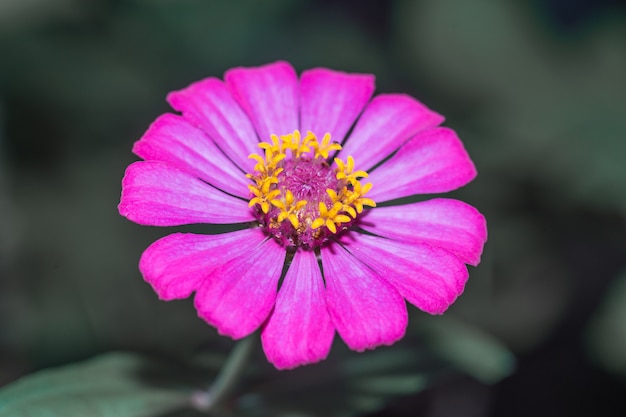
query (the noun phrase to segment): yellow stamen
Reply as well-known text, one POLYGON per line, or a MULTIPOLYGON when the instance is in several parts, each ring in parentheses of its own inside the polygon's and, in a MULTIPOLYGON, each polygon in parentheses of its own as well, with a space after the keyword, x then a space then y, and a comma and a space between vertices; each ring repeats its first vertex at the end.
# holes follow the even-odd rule
POLYGON ((283 141, 283 149, 290 149, 293 155, 298 158, 304 153, 311 152, 310 143, 315 140, 315 135, 310 132, 303 138, 298 130, 296 130, 292 133, 287 135, 280 136, 283 141))
MULTIPOLYGON (((364 196, 373 186, 369 183, 362 185, 360 179, 369 175, 364 171, 355 170, 355 162, 352 156, 348 156, 345 162, 338 158, 334 159, 336 163, 335 174, 337 188, 326 190, 327 196, 315 196, 313 201, 314 207, 305 208, 310 201, 304 200, 297 201, 293 191, 287 188, 292 183, 288 181, 281 183, 284 179, 284 170, 292 165, 285 165, 287 150, 291 152, 290 161, 297 163, 320 159, 316 166, 329 168, 326 162, 331 152, 340 150, 342 146, 337 143, 331 143, 331 136, 327 132, 320 141, 310 130, 304 137, 297 129, 291 133, 280 136, 272 134, 269 142, 261 142, 258 147, 264 151, 261 155, 254 153, 248 157, 255 161, 254 172, 245 176, 254 182, 248 186, 252 196, 248 206, 258 206, 261 212, 270 216, 262 221, 272 228, 277 228, 287 219, 298 236, 305 231, 324 227, 332 234, 338 233, 341 225, 352 222, 363 210, 364 206, 374 207, 376 202, 364 196)), ((307 237, 315 239, 325 236, 322 231, 307 237)))
POLYGON ((376 207, 376 203, 371 199, 363 197, 372 187, 372 183, 368 183, 362 187, 360 182, 357 180, 353 186, 354 187, 352 191, 346 189, 345 205, 352 205, 356 210, 356 212, 360 214, 363 210, 364 205, 372 207, 376 207))
MULTIPOLYGON (((342 148, 340 144, 336 143, 330 143, 331 135, 327 132, 323 137, 321 143, 316 139, 310 143, 315 151, 315 159, 320 157, 324 159, 328 159, 330 151, 341 150, 342 148)), ((312 135, 315 137, 312 132, 308 132, 308 135, 312 135)))
POLYGON ((265 193, 260 190, 252 185, 248 185, 249 189, 255 196, 250 201, 248 206, 251 207, 258 203, 261 207, 263 213, 267 214, 269 211, 270 201, 280 194, 280 190, 275 190, 265 193))
POLYGON ((313 221, 312 226, 311 224, 312 229, 316 229, 324 225, 333 233, 337 233, 337 228, 336 226, 342 223, 347 223, 351 221, 349 217, 343 214, 338 214, 342 209, 342 204, 339 202, 334 203, 330 210, 326 206, 325 202, 319 202, 319 217, 313 221))
POLYGON ((338 195, 334 190, 330 189, 326 190, 331 199, 332 203, 339 202, 342 204, 342 211, 347 212, 352 218, 356 218, 357 213, 354 208, 348 204, 346 199, 348 190, 345 186, 338 195))
POLYGON ((307 200, 301 200, 295 203, 295 198, 290 190, 287 190, 284 197, 284 201, 277 199, 273 199, 269 202, 274 206, 281 210, 277 218, 277 223, 282 223, 286 219, 288 219, 294 228, 297 229, 299 225, 299 220, 297 214, 307 204, 307 200))
POLYGON ((280 139, 277 135, 271 134, 270 136, 272 143, 265 142, 261 142, 258 146, 268 152, 268 150, 272 152, 272 154, 277 154, 284 153, 285 146, 284 145, 284 141, 280 139))
POLYGON ((360 170, 353 173, 354 165, 354 160, 352 156, 347 156, 347 163, 344 163, 340 158, 335 158, 334 160, 338 167, 336 177, 339 181, 343 179, 349 182, 353 185, 357 180, 357 178, 364 178, 368 176, 367 172, 360 170))

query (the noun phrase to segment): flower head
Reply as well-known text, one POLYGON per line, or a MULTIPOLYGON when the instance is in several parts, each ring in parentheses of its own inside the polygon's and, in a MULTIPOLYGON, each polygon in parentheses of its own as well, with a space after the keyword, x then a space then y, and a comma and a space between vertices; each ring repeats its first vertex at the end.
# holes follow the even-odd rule
POLYGON ((142 225, 167 226, 201 223, 254 225, 234 232, 214 235, 174 233, 155 242, 141 255, 140 270, 162 300, 185 298, 195 292, 195 305, 199 316, 223 334, 238 340, 259 328, 266 357, 278 368, 290 368, 326 358, 336 331, 351 349, 359 351, 393 343, 403 337, 407 323, 406 301, 431 314, 442 314, 462 292, 469 275, 465 264, 478 265, 487 234, 484 217, 474 208, 458 200, 439 198, 403 205, 392 205, 394 200, 412 195, 449 192, 470 182, 476 175, 475 167, 453 130, 439 126, 444 118, 410 96, 384 93, 373 98, 374 80, 372 75, 351 74, 320 68, 304 71, 299 79, 289 63, 279 62, 255 68, 237 68, 227 71, 224 81, 210 77, 168 95, 168 102, 182 115, 164 114, 157 119, 132 149, 143 160, 129 165, 123 180, 120 214, 142 225))

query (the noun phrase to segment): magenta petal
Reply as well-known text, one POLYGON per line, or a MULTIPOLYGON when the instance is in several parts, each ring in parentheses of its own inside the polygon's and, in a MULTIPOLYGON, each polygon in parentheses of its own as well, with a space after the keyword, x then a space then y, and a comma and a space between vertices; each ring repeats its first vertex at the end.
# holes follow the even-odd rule
POLYGON ((463 291, 466 282, 468 278, 468 272, 463 262, 446 250, 425 244, 417 244, 394 241, 384 238, 355 233, 350 236, 350 240, 344 238, 343 242, 348 250, 365 263, 396 288, 404 298, 422 310, 432 314, 441 314, 450 306, 463 291))
POLYGON ((208 134, 229 158, 245 171, 249 172, 255 163, 247 158, 249 154, 257 151, 258 140, 250 120, 234 99, 224 83, 220 80, 215 78, 208 78, 191 84, 184 89, 170 93, 166 98, 172 107, 182 113, 185 118, 208 134))
POLYGON ((286 62, 277 62, 272 64, 251 68, 238 67, 227 71, 225 75, 225 80, 233 95, 251 119, 261 141, 269 141, 271 134, 283 135, 288 134, 299 128, 298 117, 299 95, 297 74, 291 65, 286 62))
POLYGON ((237 223, 255 220, 246 201, 231 196, 207 184, 194 176, 162 162, 152 161, 140 161, 132 164, 128 167, 122 182, 122 193, 120 203, 118 207, 120 214, 135 222, 143 225, 162 226, 169 226, 198 223, 237 223))
POLYGON ((373 271, 337 244, 329 247, 322 248, 321 252, 324 275, 326 283, 326 299, 331 319, 341 337, 351 349, 361 351, 385 344, 389 345, 402 338, 405 332, 408 319, 406 305, 398 291, 373 271))
POLYGON ((366 108, 340 153, 341 158, 345 158, 351 154, 354 158, 358 169, 368 170, 381 161, 417 133, 425 129, 437 126, 443 122, 444 118, 410 96, 399 94, 382 94, 375 97, 366 108))
POLYGON ((182 117, 171 114, 164 114, 155 120, 141 139, 133 146, 133 152, 145 160, 153 160, 165 162, 180 169, 188 172, 231 194, 246 198, 249 194, 248 186, 249 182, 243 173, 228 159, 208 136, 201 130, 195 127, 182 117))
POLYGON ((386 201, 417 194, 438 193, 452 191, 470 182, 476 175, 476 170, 473 163, 456 134, 453 130, 446 128, 435 128, 421 132, 404 145, 395 155, 371 173, 368 179, 374 186, 367 196, 378 202, 386 201))
POLYGON ((479 264, 484 244, 487 239, 486 221, 483 215, 473 207, 458 200, 440 198, 411 204, 377 208, 367 211, 360 224, 362 228, 377 235, 405 242, 424 243, 443 248, 455 254, 464 262, 475 266, 479 264))
POLYGON ((217 328, 219 333, 237 339, 247 336, 255 330, 266 320, 274 305, 278 284, 286 253, 284 248, 270 238, 260 245, 244 253, 212 271, 208 276, 204 283, 196 292, 195 305, 200 317, 217 328))
POLYGON ((263 330, 261 336, 264 350, 269 361, 279 369, 290 369, 300 365, 314 363, 327 358, 334 336, 334 328, 331 323, 324 295, 324 283, 314 251, 298 251, 295 255, 278 294, 274 310, 263 330))
POLYGON ((300 128, 303 133, 310 131, 316 134, 319 138, 326 133, 330 133, 333 141, 341 143, 348 131, 371 97, 375 87, 374 82, 374 76, 366 74, 352 74, 320 68, 303 71, 300 80, 301 101, 300 120, 300 128))
POLYGON ((145 279, 154 289, 162 300, 168 300, 186 298, 201 285, 210 273, 241 253, 246 253, 266 239, 260 229, 256 228, 215 235, 205 235, 186 233, 177 233, 169 235, 156 241, 145 250, 140 261, 139 268, 145 279))

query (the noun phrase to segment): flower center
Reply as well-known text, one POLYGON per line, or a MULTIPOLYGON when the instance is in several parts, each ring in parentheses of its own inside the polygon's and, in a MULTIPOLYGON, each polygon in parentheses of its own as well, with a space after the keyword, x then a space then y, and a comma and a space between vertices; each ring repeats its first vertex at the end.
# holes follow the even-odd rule
POLYGON ((297 247, 314 248, 320 246, 331 236, 349 228, 363 211, 363 206, 376 206, 375 202, 364 195, 373 187, 371 183, 362 185, 359 179, 367 176, 366 171, 354 171, 354 159, 350 155, 345 162, 338 158, 334 159, 336 166, 328 165, 329 152, 340 150, 341 146, 337 143, 331 143, 330 133, 325 134, 321 141, 310 131, 303 138, 297 129, 291 134, 281 136, 271 135, 271 142, 260 142, 259 147, 265 151, 265 155, 252 154, 249 157, 257 162, 253 173, 245 175, 255 183, 248 185, 251 192, 250 207, 254 207, 256 216, 264 230, 285 247, 297 247))

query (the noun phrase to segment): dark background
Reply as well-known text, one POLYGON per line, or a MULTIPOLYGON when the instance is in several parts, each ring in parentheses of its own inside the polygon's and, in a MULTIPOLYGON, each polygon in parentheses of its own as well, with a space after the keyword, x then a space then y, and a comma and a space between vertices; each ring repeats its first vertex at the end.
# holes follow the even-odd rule
POLYGON ((164 95, 206 76, 221 76, 227 68, 288 59, 298 71, 317 66, 377 75, 377 92, 408 92, 447 117, 446 125, 458 131, 479 170, 478 179, 453 195, 475 205, 488 218, 489 238, 481 266, 473 269, 465 293, 448 313, 500 341, 518 357, 514 373, 491 385, 470 376, 452 377, 413 395, 402 396, 375 416, 520 416, 625 415, 626 402, 626 3, 608 0, 491 1, 487 0, 306 1, 98 0, 0 0, 0 384, 43 368, 70 363, 113 349, 144 351, 176 356, 215 339, 215 331, 197 319, 190 300, 160 303, 136 270, 141 251, 167 230, 137 226, 117 215, 121 178, 126 166, 135 159, 129 150, 154 118, 168 109, 164 95))

